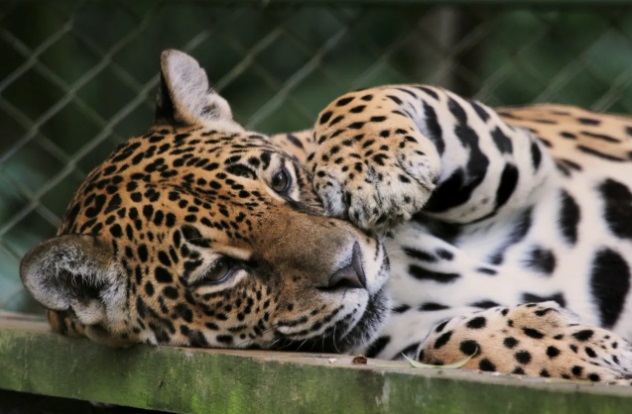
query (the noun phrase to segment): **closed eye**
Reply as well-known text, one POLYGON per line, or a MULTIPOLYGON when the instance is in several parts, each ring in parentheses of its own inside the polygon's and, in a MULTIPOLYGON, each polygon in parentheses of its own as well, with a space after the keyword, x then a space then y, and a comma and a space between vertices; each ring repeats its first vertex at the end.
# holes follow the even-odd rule
POLYGON ((237 260, 227 257, 221 257, 213 262, 210 267, 209 267, 190 285, 193 287, 197 287, 213 285, 217 285, 229 280, 236 271, 243 268, 237 260))

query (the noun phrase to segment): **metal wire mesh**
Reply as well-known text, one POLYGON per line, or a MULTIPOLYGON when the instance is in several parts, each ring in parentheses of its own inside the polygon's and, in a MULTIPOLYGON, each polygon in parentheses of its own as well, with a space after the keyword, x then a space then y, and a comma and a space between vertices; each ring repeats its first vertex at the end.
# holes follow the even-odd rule
POLYGON ((250 128, 269 133, 310 127, 319 109, 336 96, 351 89, 392 82, 419 82, 439 84, 494 105, 554 101, 619 112, 632 112, 632 6, 606 7, 598 1, 574 5, 530 7, 527 1, 520 7, 477 6, 470 0, 463 6, 445 6, 423 2, 334 2, 252 3, 109 1, 4 2, 0 4, 0 119, 3 137, 0 143, 0 308, 30 312, 39 311, 21 288, 17 270, 21 256, 38 241, 53 235, 72 193, 89 171, 117 145, 131 135, 142 133, 151 123, 160 50, 171 46, 193 53, 207 69, 216 86, 231 103, 237 119, 250 128))

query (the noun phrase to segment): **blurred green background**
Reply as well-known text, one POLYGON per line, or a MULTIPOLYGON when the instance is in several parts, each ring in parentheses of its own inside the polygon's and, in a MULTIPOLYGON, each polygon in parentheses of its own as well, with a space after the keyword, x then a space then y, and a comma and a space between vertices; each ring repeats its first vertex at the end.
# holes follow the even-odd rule
POLYGON ((4 1, 0 3, 0 288, 0 309, 40 312, 21 288, 18 273, 19 258, 37 242, 54 234, 74 190, 90 170, 127 137, 144 132, 151 125, 160 51, 166 48, 184 49, 200 60, 219 91, 230 101, 236 119, 250 128, 268 133, 308 128, 321 108, 344 91, 380 84, 398 82, 420 82, 442 85, 495 106, 554 101, 621 113, 632 113, 632 6, 618 6, 602 0, 555 3, 523 0, 515 7, 508 1, 486 1, 478 6, 474 0, 432 1, 241 1, 40 1, 4 1))

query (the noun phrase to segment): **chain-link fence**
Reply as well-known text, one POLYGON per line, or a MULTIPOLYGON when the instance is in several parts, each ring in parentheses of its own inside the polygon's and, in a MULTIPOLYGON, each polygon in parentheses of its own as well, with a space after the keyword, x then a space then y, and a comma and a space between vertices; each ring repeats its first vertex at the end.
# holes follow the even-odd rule
POLYGON ((191 52, 205 66, 217 89, 230 101, 237 119, 248 127, 269 133, 310 127, 319 109, 342 92, 357 88, 393 82, 422 82, 442 85, 494 105, 554 101, 619 112, 632 113, 632 6, 605 5, 603 0, 557 3, 522 0, 521 6, 477 5, 475 0, 452 1, 449 7, 438 1, 385 1, 303 2, 121 1, 17 1, 0 3, 0 184, 0 309, 38 311, 21 288, 17 271, 20 258, 35 243, 54 234, 73 192, 89 171, 117 145, 131 135, 142 133, 151 124, 160 50, 171 47, 191 52))

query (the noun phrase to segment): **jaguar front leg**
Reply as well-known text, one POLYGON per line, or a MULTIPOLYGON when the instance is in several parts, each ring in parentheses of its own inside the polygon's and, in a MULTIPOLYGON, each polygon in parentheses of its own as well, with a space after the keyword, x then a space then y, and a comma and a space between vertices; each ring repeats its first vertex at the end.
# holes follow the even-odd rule
POLYGON ((331 215, 347 219, 364 229, 386 229, 408 219, 425 205, 434 190, 439 174, 441 162, 435 145, 424 136, 411 117, 402 112, 402 101, 384 89, 377 89, 347 94, 328 106, 320 115, 314 130, 315 151, 308 156, 308 165, 314 175, 314 187, 331 215))
POLYGON ((443 89, 420 85, 382 86, 347 94, 332 103, 321 112, 314 129, 314 145, 306 161, 314 176, 314 186, 331 215, 348 219, 363 229, 384 231, 422 211, 440 219, 457 223, 468 223, 488 218, 506 207, 524 205, 533 194, 532 190, 540 187, 552 165, 550 157, 541 150, 541 145, 527 130, 510 127, 491 109, 477 102, 469 101, 443 89))

